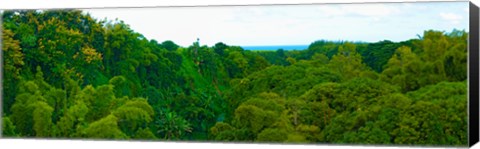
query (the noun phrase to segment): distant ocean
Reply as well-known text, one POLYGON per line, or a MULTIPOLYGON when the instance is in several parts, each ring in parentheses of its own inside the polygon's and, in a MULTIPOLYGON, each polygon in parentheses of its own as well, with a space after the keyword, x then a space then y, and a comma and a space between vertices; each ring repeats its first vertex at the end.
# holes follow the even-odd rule
POLYGON ((287 50, 303 50, 307 49, 309 45, 273 45, 269 46, 241 46, 243 49, 248 50, 276 50, 280 49, 287 50))

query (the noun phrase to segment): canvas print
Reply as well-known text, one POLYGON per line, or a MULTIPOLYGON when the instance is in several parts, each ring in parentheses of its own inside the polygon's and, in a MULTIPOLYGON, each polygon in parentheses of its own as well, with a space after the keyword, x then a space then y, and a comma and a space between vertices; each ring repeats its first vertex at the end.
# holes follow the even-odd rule
POLYGON ((413 3, 319 4, 299 5, 219 6, 43 10, 5 10, 1 11, 2 27, 2 137, 8 138, 76 139, 81 140, 192 141, 197 142, 315 144, 468 146, 467 91, 468 2, 419 2, 413 3))

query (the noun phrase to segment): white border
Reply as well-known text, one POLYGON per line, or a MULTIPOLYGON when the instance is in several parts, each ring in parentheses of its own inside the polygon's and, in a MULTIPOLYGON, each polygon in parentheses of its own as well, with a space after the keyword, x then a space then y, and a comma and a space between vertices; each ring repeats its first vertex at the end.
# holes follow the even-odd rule
POLYGON ((469 1, 467 0, 200 0, 202 1, 196 0, 143 0, 139 1, 127 0, 84 0, 76 1, 48 0, 36 1, 28 0, 0 0, 0 9, 35 9, 42 8, 46 9, 53 8, 81 8, 104 7, 141 7, 164 6, 197 6, 220 5, 247 5, 270 4, 301 4, 324 3, 360 3, 383 2, 420 2, 443 1, 469 1))
POLYGON ((393 149, 441 149, 446 147, 422 147, 424 148, 405 146, 401 147, 397 146, 365 146, 327 145, 307 145, 301 144, 297 145, 287 144, 289 145, 277 144, 254 144, 214 143, 182 142, 158 142, 118 141, 96 141, 74 140, 66 140, 26 139, 0 139, 0 147, 13 148, 34 148, 63 149, 67 148, 72 149, 100 148, 105 149, 151 149, 167 149, 174 148, 181 149, 185 148, 192 149, 200 149, 204 148, 213 149, 261 149, 269 148, 282 149, 337 149, 341 148, 352 149, 376 149, 380 148, 393 149))

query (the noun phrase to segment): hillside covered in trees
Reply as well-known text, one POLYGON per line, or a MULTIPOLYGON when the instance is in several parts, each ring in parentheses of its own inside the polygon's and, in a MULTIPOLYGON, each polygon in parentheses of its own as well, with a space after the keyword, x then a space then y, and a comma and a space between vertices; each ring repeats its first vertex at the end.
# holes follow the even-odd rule
POLYGON ((257 142, 377 144, 430 145, 446 145, 465 146, 467 142, 467 33, 463 31, 442 32, 430 30, 426 31, 417 39, 412 39, 401 42, 382 41, 371 43, 338 42, 321 40, 313 42, 307 49, 298 51, 250 51, 220 42, 211 47, 194 42, 188 47, 177 46, 173 41, 161 41, 149 40, 131 29, 122 21, 97 20, 79 10, 51 11, 4 11, 2 15, 3 84, 2 111, 2 133, 4 137, 94 139, 257 142))

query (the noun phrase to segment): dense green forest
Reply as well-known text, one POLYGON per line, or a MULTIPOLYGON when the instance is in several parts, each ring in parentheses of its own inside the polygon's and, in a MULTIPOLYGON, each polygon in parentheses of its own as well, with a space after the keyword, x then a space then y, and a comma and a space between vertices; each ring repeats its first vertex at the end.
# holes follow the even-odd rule
POLYGON ((427 30, 417 38, 400 42, 382 41, 371 43, 317 40, 311 43, 308 49, 293 51, 251 51, 220 42, 211 47, 194 42, 189 47, 182 47, 171 41, 161 41, 149 40, 131 29, 128 24, 118 20, 98 20, 78 10, 51 10, 47 11, 3 11, 2 16, 3 83, 2 118, 2 135, 6 137, 47 138, 157 140, 315 143, 433 145, 467 145, 467 32, 456 30, 449 32, 427 30))

